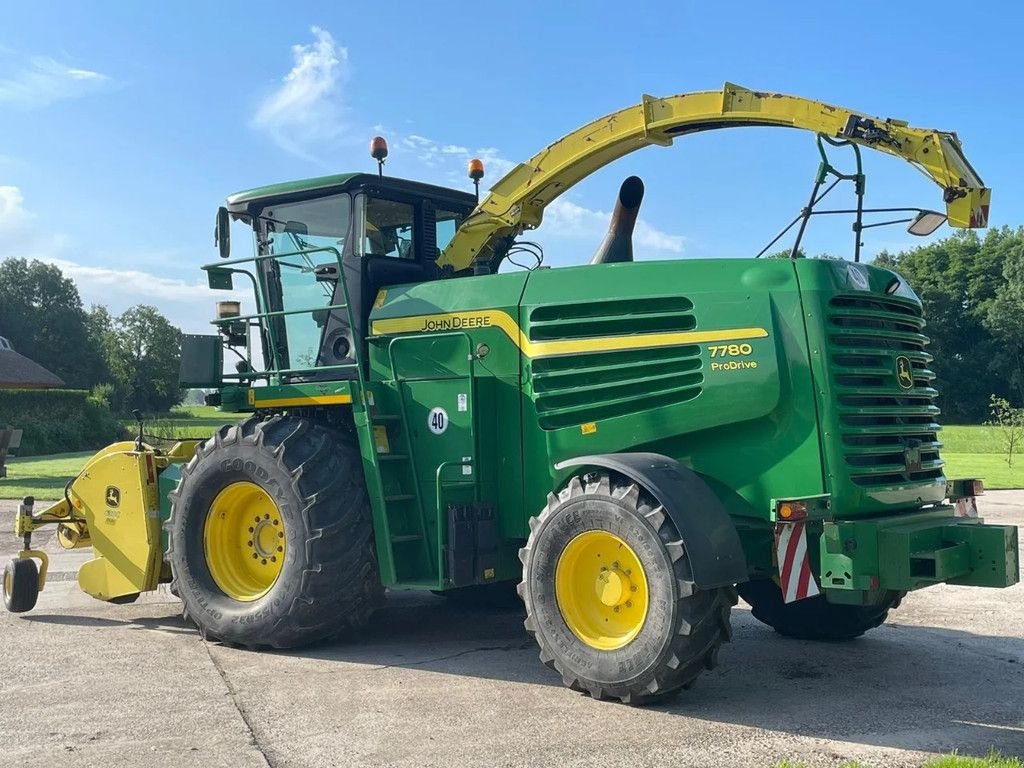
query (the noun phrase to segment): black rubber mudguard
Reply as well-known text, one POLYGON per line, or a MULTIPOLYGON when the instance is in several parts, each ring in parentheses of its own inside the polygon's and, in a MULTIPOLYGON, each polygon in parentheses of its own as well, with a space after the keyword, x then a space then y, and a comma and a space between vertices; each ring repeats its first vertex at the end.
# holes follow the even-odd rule
POLYGON ((721 502, 697 474, 673 459, 660 454, 636 452, 580 456, 560 462, 554 466, 559 470, 571 467, 599 467, 619 473, 640 484, 661 503, 679 531, 690 559, 695 584, 701 589, 711 589, 748 581, 746 558, 735 525, 721 502))

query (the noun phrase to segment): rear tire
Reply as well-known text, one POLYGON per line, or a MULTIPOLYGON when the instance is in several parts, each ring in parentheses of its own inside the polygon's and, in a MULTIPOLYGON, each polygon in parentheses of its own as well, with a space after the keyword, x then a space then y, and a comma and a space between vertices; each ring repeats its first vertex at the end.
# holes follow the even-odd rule
POLYGON ((27 612, 35 607, 39 593, 38 568, 34 559, 28 558, 17 558, 8 562, 3 573, 3 596, 4 604, 8 611, 15 613, 27 612))
POLYGON ((251 647, 287 648, 308 644, 364 625, 383 594, 376 565, 371 517, 360 456, 355 446, 340 442, 336 434, 307 419, 280 415, 263 420, 255 416, 237 425, 222 427, 214 437, 202 444, 184 470, 178 487, 172 494, 168 558, 172 572, 171 590, 182 598, 184 616, 196 624, 205 638, 251 647), (249 528, 239 528, 240 540, 231 535, 239 523, 232 518, 242 508, 249 528), (253 509, 268 510, 265 522, 249 514, 253 509), (246 490, 232 496, 231 488, 246 490))
POLYGON ((643 705, 665 699, 692 685, 701 671, 715 667, 720 646, 731 638, 729 612, 737 597, 732 587, 702 590, 695 586, 685 544, 662 506, 636 483, 596 474, 573 478, 557 496, 552 494, 540 516, 530 520, 531 533, 526 547, 519 552, 525 568, 519 590, 527 611, 525 626, 538 643, 542 662, 561 674, 565 686, 589 694, 595 699, 614 698, 631 705, 643 705))
POLYGON ((779 585, 771 580, 758 580, 737 585, 738 595, 751 605, 753 616, 782 635, 799 639, 823 641, 840 641, 851 640, 884 623, 890 609, 898 607, 902 597, 902 593, 890 592, 883 604, 867 606, 844 605, 829 603, 823 594, 788 604, 784 603, 779 585))

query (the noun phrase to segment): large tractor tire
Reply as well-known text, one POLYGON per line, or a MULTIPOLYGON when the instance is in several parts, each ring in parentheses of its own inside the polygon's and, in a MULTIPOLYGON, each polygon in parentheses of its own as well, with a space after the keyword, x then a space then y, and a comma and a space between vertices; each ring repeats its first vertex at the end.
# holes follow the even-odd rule
POLYGON ((195 456, 183 470, 178 488, 172 494, 168 556, 173 576, 171 589, 182 599, 184 615, 197 625, 205 638, 251 647, 289 648, 311 643, 364 625, 382 595, 375 558, 371 517, 359 451, 338 435, 306 419, 290 416, 275 416, 264 421, 255 416, 235 426, 222 427, 214 437, 199 446, 195 456))
POLYGON ((525 626, 539 644, 541 661, 560 673, 565 685, 598 699, 614 698, 631 705, 650 704, 691 686, 702 670, 715 667, 720 646, 731 638, 729 615, 737 595, 732 587, 704 590, 695 587, 684 541, 659 502, 633 482, 598 474, 575 478, 557 495, 550 495, 545 510, 530 521, 531 535, 520 555, 524 568, 519 590, 527 611, 525 626))
POLYGON ((738 585, 738 595, 751 605, 753 617, 785 636, 804 640, 838 641, 851 640, 884 623, 890 610, 899 606, 903 593, 891 592, 882 604, 867 606, 842 605, 829 603, 823 594, 788 604, 784 603, 779 585, 771 580, 758 580, 738 585))

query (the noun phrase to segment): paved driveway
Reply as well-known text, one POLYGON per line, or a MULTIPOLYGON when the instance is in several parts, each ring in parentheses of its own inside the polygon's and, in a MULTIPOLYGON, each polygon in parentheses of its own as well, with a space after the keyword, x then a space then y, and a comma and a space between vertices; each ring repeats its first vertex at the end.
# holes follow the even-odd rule
MULTIPOLYGON (((767 766, 785 757, 830 766, 854 757, 877 765, 918 765, 933 752, 983 753, 994 747, 1008 754, 1024 755, 1024 585, 997 591, 941 586, 910 595, 885 626, 852 643, 819 644, 783 639, 753 619, 742 603, 734 612, 735 642, 723 649, 720 666, 669 706, 643 709, 596 702, 567 690, 539 661, 517 610, 465 611, 429 595, 393 594, 368 631, 346 641, 293 652, 256 653, 204 643, 180 618, 178 602, 165 591, 146 596, 132 606, 105 605, 78 592, 73 573, 88 553, 63 553, 49 540, 54 574, 34 612, 20 616, 0 613, 0 766, 204 766, 437 765, 767 766)), ((1024 525, 1024 492, 990 492, 981 509, 991 521, 1024 525)), ((4 558, 19 547, 9 530, 13 504, 0 501, 0 553, 4 558)))

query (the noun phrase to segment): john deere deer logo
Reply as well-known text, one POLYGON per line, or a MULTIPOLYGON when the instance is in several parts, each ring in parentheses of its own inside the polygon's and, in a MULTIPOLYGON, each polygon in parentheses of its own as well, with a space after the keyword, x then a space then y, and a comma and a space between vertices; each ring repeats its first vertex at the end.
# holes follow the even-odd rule
POLYGON ((107 506, 114 508, 119 507, 121 495, 120 490, 116 487, 112 486, 108 486, 106 490, 105 500, 107 506))
POLYGON ((902 355, 897 357, 895 361, 896 367, 896 372, 898 384, 901 389, 908 390, 914 387, 914 381, 911 363, 908 357, 902 355))

